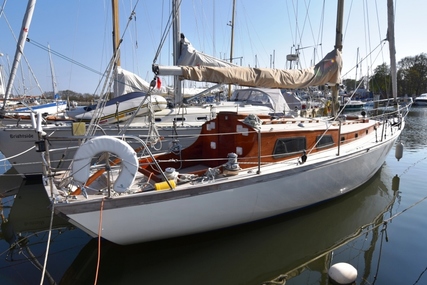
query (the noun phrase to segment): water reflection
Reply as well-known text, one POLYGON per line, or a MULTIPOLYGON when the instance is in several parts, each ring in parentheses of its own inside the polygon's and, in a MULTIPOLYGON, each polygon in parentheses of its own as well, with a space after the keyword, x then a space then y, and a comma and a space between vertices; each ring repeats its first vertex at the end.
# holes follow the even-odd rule
POLYGON ((15 197, 0 198, 1 231, 0 236, 0 250, 1 254, 0 265, 1 284, 39 284, 42 277, 42 272, 45 271, 43 284, 56 284, 70 264, 82 246, 91 239, 79 231, 75 230, 73 226, 64 220, 52 214, 49 201, 40 178, 35 180, 23 180, 15 197), (45 255, 48 245, 50 246, 47 266, 44 268, 45 255), (50 234, 48 228, 52 228, 50 234))
MULTIPOLYGON (((23 180, 23 179, 17 172, 13 167, 7 166, 6 165, 3 160, 3 162, 0 162, 0 198, 5 197, 16 195, 20 187, 23 180)), ((1 154, 0 157, 0 161, 2 157, 2 155, 1 154)))
POLYGON ((408 115, 407 120, 402 138, 404 140, 404 144, 406 149, 411 152, 416 152, 417 150, 425 148, 426 143, 427 139, 427 132, 425 131, 427 118, 427 108, 419 107, 411 108, 411 109, 408 115))
MULTIPOLYGON (((330 254, 333 250, 382 223, 384 211, 389 211, 397 193, 391 190, 392 178, 385 173, 377 173, 367 185, 339 199, 289 215, 227 230, 170 240, 147 243, 125 247, 102 241, 98 277, 98 284, 267 284, 281 276, 296 276, 308 269, 317 272, 321 279, 319 284, 325 284, 326 280, 325 268, 331 260, 330 254)), ((97 249, 98 245, 97 240, 91 240, 81 251, 62 279, 60 284, 88 284, 94 281, 98 257, 97 249)), ((372 255, 366 254, 365 264, 371 264, 372 255)))

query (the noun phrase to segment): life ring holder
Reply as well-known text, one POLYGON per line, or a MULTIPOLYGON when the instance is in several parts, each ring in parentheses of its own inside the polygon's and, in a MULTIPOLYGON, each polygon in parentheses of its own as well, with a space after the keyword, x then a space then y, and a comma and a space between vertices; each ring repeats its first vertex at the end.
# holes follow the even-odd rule
POLYGON ((76 152, 73 160, 72 169, 72 175, 75 182, 77 182, 79 187, 84 187, 90 175, 90 166, 92 157, 103 152, 110 152, 116 154, 122 161, 120 167, 120 172, 113 186, 115 192, 122 193, 129 189, 135 179, 139 164, 136 152, 131 146, 124 141, 115 137, 105 136, 99 136, 88 141, 81 145, 76 152))

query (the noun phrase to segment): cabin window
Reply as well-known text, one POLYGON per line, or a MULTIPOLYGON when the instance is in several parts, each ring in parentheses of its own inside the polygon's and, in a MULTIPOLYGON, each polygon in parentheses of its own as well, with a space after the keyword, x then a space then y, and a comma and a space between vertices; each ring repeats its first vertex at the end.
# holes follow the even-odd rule
POLYGON ((317 144, 317 148, 328 147, 328 146, 332 146, 334 143, 333 139, 331 135, 324 135, 322 136, 317 136, 316 138, 317 144))
POLYGON ((275 157, 279 157, 301 152, 306 149, 306 138, 304 137, 297 137, 293 138, 287 138, 279 139, 276 141, 273 153, 274 158, 275 157))
POLYGON ((264 104, 269 103, 269 99, 268 95, 262 92, 258 91, 254 91, 250 94, 252 95, 248 98, 247 97, 247 101, 249 101, 249 103, 256 104, 264 104))
POLYGON ((251 91, 249 90, 239 90, 234 92, 232 97, 231 100, 234 101, 247 101, 251 94, 251 91))

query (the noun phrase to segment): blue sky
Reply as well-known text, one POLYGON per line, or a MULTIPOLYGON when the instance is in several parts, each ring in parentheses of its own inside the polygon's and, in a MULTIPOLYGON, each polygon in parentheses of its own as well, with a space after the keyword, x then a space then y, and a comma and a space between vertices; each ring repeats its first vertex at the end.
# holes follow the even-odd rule
MULTIPOLYGON (((57 85, 60 90, 70 89, 77 92, 93 94, 100 91, 97 87, 112 53, 111 26, 111 0, 84 0, 76 1, 38 0, 35 9, 29 32, 30 43, 26 43, 24 53, 43 91, 52 91, 48 52, 39 46, 49 46, 62 57, 53 55, 57 85), (74 60, 87 68, 68 62, 64 57, 74 60)), ((289 66, 285 55, 295 51, 295 47, 301 47, 300 67, 307 67, 332 50, 335 42, 336 0, 236 0, 233 58, 237 58, 234 62, 245 66, 272 67, 282 68, 289 66)), ((128 24, 122 45, 122 67, 139 75, 149 82, 152 78, 151 66, 167 22, 172 0, 119 0, 121 35, 125 30, 132 9, 138 1, 135 19, 128 24)), ((226 58, 230 57, 231 28, 227 24, 232 18, 232 0, 183 0, 181 6, 181 30, 198 50, 217 57, 226 58)), ((386 34, 386 0, 346 0, 344 6, 344 62, 343 73, 346 78, 354 78, 356 74, 355 65, 359 48, 359 57, 367 57, 368 51, 377 47, 386 34)), ((427 9, 427 0, 414 0, 408 1, 396 0, 396 38, 397 60, 407 56, 414 56, 424 52, 427 46, 427 38, 421 22, 427 9)), ((0 62, 7 74, 15 53, 16 43, 11 31, 18 37, 27 2, 23 0, 1 0, 5 5, 4 13, 0 18, 0 62)), ((380 47, 364 61, 357 72, 358 76, 371 72, 377 65, 388 61, 388 44, 384 44, 382 51, 380 47)), ((39 95, 40 91, 23 59, 23 68, 18 73, 16 86, 21 90, 25 84, 28 95, 39 95)), ((172 50, 168 39, 156 64, 170 65, 172 61, 172 50)))

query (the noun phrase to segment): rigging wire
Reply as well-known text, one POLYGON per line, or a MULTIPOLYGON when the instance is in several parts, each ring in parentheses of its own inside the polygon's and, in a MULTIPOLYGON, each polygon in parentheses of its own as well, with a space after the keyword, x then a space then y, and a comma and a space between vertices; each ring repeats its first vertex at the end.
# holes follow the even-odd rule
MULTIPOLYGON (((99 100, 86 133, 86 135, 92 135, 96 132, 96 127, 101 119, 100 113, 101 114, 107 102, 106 98, 109 94, 105 90, 110 90, 115 80, 114 75, 113 77, 114 71, 117 68, 116 63, 120 53, 121 44, 122 44, 124 36, 126 33, 133 18, 136 14, 135 10, 140 0, 138 0, 134 6, 131 12, 124 30, 121 36, 117 47, 104 74, 105 81, 103 87, 101 91, 102 98, 99 100), (111 80, 106 80, 109 78, 111 80)), ((147 97, 146 98, 142 101, 145 101, 147 97)), ((141 102, 142 105, 144 102, 141 102)))
POLYGON ((47 262, 49 254, 49 251, 51 239, 53 223, 54 213, 54 197, 52 200, 51 207, 50 226, 49 224, 48 237, 47 245, 46 249, 44 262, 43 266, 42 275, 40 283, 40 285, 43 285, 45 276, 46 274, 46 270, 47 262))
MULTIPOLYGON (((38 81, 32 68, 31 67, 29 62, 27 58, 24 53, 22 53, 22 57, 23 57, 32 76, 41 94, 43 94, 44 93, 38 81)), ((4 18, 12 35, 16 42, 18 42, 18 40, 15 34, 14 33, 12 28, 3 10, 2 9, 0 16, 3 15, 4 18)), ((16 89, 16 87, 14 87, 15 91, 18 92, 16 89)), ((22 71, 22 63, 21 65, 21 73, 22 71)))
MULTIPOLYGON (((165 29, 163 32, 159 45, 153 60, 153 64, 155 64, 160 54, 164 44, 167 38, 169 32, 173 23, 173 19, 178 15, 174 15, 173 12, 171 12, 165 29)), ((177 13, 179 10, 182 2, 183 1, 179 0, 177 4, 177 13)))
POLYGON ((358 65, 365 61, 368 57, 380 47, 381 47, 381 50, 379 51, 382 51, 382 48, 385 43, 386 39, 383 39, 373 50, 364 57, 359 60, 355 65, 344 74, 342 74, 343 79, 345 77, 356 68, 358 67, 358 65))
MULTIPOLYGON (((69 62, 85 69, 99 75, 103 75, 105 74, 88 66, 83 64, 84 63, 79 62, 68 57, 52 49, 51 48, 50 52, 54 55, 69 62)), ((43 50, 48 52, 49 50, 47 47, 48 46, 45 46, 32 39, 28 38, 27 37, 27 41, 37 47, 43 50)))

